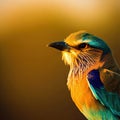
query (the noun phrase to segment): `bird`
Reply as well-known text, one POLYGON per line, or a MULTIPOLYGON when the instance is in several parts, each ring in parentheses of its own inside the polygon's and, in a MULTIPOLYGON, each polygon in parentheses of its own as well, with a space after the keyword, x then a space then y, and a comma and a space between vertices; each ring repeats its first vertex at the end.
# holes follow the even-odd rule
POLYGON ((100 38, 88 32, 84 31, 80 31, 72 33, 62 41, 57 41, 51 43, 47 46, 60 50, 62 53, 62 59, 66 65, 68 65, 70 69, 69 72, 67 80, 67 85, 70 92, 71 97, 73 101, 82 114, 89 120, 120 120, 120 71, 119 66, 117 62, 114 57, 110 48, 106 42, 100 38))

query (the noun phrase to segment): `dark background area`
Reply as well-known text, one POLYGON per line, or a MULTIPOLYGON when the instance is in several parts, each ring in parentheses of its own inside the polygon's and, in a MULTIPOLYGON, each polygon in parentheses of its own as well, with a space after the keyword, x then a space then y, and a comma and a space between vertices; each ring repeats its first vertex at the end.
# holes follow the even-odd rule
POLYGON ((52 0, 29 0, 31 1, 23 0, 1 0, 0 3, 0 120, 66 120, 86 120, 79 111, 72 101, 68 90, 66 84, 69 67, 64 65, 61 59, 61 53, 53 49, 46 47, 47 44, 54 41, 64 40, 70 33, 75 32, 79 30, 85 30, 98 36, 106 41, 112 49, 113 53, 117 60, 120 65, 120 62, 120 1, 118 0, 52 0))

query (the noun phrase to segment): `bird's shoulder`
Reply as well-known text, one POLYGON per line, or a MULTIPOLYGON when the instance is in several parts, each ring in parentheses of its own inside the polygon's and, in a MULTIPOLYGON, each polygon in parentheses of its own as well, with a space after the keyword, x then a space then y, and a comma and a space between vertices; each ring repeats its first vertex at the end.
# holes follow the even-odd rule
POLYGON ((119 94, 120 96, 120 73, 112 71, 112 70, 107 69, 103 68, 105 69, 101 69, 99 70, 100 74, 100 77, 101 81, 104 85, 105 89, 110 92, 114 92, 119 94))
POLYGON ((93 70, 88 73, 88 82, 90 89, 93 94, 93 95, 96 99, 100 101, 100 103, 107 107, 114 115, 119 116, 120 116, 120 74, 116 72, 106 69, 101 69, 103 70, 93 70))

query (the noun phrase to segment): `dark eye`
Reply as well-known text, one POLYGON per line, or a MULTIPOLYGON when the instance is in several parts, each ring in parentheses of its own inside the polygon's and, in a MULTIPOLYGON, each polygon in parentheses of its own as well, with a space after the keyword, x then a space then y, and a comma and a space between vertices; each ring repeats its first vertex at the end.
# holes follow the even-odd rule
POLYGON ((86 43, 81 43, 80 46, 79 44, 77 48, 80 49, 87 48, 88 46, 88 44, 86 43))

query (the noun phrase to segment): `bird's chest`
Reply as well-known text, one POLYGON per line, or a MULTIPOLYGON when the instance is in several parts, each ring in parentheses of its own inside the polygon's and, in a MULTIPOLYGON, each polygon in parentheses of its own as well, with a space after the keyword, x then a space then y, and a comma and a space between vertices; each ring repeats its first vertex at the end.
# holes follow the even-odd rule
POLYGON ((84 76, 81 78, 76 78, 72 79, 72 77, 69 81, 68 86, 70 90, 72 99, 78 108, 85 116, 89 116, 89 111, 92 110, 96 110, 96 111, 100 109, 103 109, 103 107, 94 97, 90 89, 86 79, 88 77, 84 76))

